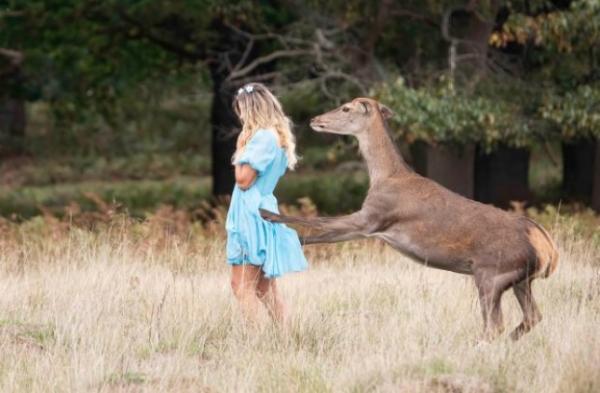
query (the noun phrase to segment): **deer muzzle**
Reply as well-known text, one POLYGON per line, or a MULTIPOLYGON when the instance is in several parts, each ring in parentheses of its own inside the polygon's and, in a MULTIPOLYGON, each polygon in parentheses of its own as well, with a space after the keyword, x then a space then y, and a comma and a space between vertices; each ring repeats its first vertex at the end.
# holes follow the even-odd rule
POLYGON ((311 119, 310 123, 310 127, 317 132, 324 131, 325 127, 326 127, 326 123, 322 121, 319 117, 314 117, 316 118, 311 119))

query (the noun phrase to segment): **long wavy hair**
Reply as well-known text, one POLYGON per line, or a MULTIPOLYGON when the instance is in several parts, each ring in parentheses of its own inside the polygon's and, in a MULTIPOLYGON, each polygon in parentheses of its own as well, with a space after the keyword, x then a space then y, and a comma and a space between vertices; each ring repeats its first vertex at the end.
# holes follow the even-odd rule
POLYGON ((233 108, 240 120, 242 128, 237 140, 236 150, 231 161, 235 164, 238 160, 250 138, 260 129, 269 129, 274 130, 277 134, 282 148, 284 148, 288 161, 287 165, 289 169, 293 170, 298 160, 295 150, 296 146, 295 138, 292 132, 292 121, 286 116, 278 99, 271 93, 267 87, 260 83, 249 83, 240 88, 233 102, 233 108))

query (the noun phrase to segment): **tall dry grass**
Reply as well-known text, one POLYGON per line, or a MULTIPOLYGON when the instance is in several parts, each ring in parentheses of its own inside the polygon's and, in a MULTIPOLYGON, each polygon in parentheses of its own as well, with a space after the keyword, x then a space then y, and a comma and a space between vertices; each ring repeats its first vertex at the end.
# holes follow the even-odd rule
MULTIPOLYGON (((566 224, 553 228, 562 254, 558 270, 549 280, 537 280, 533 288, 545 320, 519 342, 512 343, 505 335, 490 344, 478 343, 482 323, 472 278, 419 266, 377 242, 360 242, 305 248, 312 265, 310 271, 284 278, 280 284, 291 309, 291 325, 285 333, 270 325, 257 329, 245 329, 230 292, 221 224, 222 212, 212 212, 217 221, 206 225, 192 223, 185 215, 164 208, 144 223, 113 215, 90 226, 82 222, 61 222, 49 216, 20 224, 0 222, 0 391, 5 392, 200 392, 367 392, 597 392, 600 388, 600 246, 578 235, 566 224)), ((521 317, 515 298, 508 291, 503 298, 507 330, 517 325, 521 317)))

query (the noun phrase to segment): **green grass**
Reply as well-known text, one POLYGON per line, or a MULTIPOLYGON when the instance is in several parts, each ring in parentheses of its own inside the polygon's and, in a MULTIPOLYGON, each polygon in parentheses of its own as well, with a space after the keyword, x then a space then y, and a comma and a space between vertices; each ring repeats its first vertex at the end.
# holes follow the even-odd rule
POLYGON ((0 184, 13 188, 27 186, 35 186, 39 187, 52 185, 60 183, 76 183, 90 181, 148 180, 162 180, 180 176, 205 176, 210 174, 210 160, 208 156, 196 153, 150 153, 133 154, 125 157, 81 157, 75 156, 60 158, 31 160, 24 158, 6 162, 0 165, 0 184))
MULTIPOLYGON (((34 161, 9 161, 0 166, 0 216, 25 219, 47 212, 60 216, 68 215, 73 209, 89 212, 100 211, 105 208, 101 202, 108 204, 111 208, 141 217, 155 211, 160 205, 170 205, 176 208, 194 209, 211 200, 208 157, 196 154, 174 153, 141 153, 125 157, 106 158, 98 157, 75 157, 34 161)), ((281 204, 308 206, 328 215, 341 214, 357 210, 361 207, 369 185, 369 180, 365 171, 353 169, 339 170, 333 169, 334 165, 356 159, 350 149, 337 144, 335 149, 319 146, 306 148, 300 171, 285 174, 275 192, 281 204)), ((549 155, 560 157, 557 144, 545 149, 537 145, 532 151, 529 177, 531 186, 540 203, 560 200, 561 162, 553 163, 549 155)))
POLYGON ((209 178, 182 177, 172 179, 158 180, 91 181, 42 186, 29 186, 12 189, 0 188, 0 215, 18 218, 28 218, 39 214, 46 209, 56 215, 68 215, 71 210, 98 211, 109 209, 127 210, 131 215, 142 216, 147 212, 156 209, 159 205, 166 204, 181 208, 191 208, 201 201, 210 198, 210 187, 209 178))
MULTIPOLYGON (((102 229, 89 230, 63 226, 51 219, 40 218, 41 229, 14 223, 2 227, 0 267, 0 392, 96 391, 101 392, 420 392, 542 392, 547 393, 594 392, 600 390, 600 341, 597 332, 600 321, 600 268, 597 257, 600 246, 571 231, 570 223, 556 218, 550 230, 558 245, 561 258, 557 271, 548 279, 535 281, 533 291, 545 319, 517 343, 507 339, 508 332, 522 320, 518 304, 510 290, 502 299, 507 331, 491 343, 478 342, 483 328, 473 278, 421 266, 374 240, 304 247, 311 266, 308 272, 290 275, 277 282, 290 309, 290 324, 285 331, 266 323, 251 329, 244 325, 229 286, 229 271, 225 261, 222 222, 216 222, 217 231, 190 225, 165 235, 166 216, 155 220, 117 221, 102 229)), ((266 312, 260 310, 260 319, 266 320, 266 312)))
MULTIPOLYGON (((32 217, 46 211, 59 216, 69 215, 69 211, 101 211, 110 208, 114 210, 126 211, 134 216, 143 216, 162 205, 168 205, 182 209, 193 209, 211 198, 210 177, 177 176, 172 178, 158 179, 97 180, 68 183, 13 187, 0 186, 0 216, 11 217, 18 219, 32 217)), ((368 177, 362 172, 337 174, 332 172, 325 174, 299 174, 293 173, 284 177, 276 190, 280 202, 287 204, 298 204, 299 199, 307 197, 324 212, 331 214, 350 211, 360 207, 368 187, 368 177)))
MULTIPOLYGON (((33 324, 17 320, 3 319, 5 320, 0 320, 0 335, 4 334, 9 336, 15 341, 24 343, 28 346, 37 348, 38 349, 43 349, 51 345, 53 345, 56 338, 55 333, 55 327, 48 323, 42 324, 33 324)), ((31 302, 30 301, 30 306, 35 307, 31 302)))

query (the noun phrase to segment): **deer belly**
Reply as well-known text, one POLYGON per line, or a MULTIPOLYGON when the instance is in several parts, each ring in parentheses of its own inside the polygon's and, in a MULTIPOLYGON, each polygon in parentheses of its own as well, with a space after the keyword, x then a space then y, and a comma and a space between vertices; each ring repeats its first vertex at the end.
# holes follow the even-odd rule
POLYGON ((435 268, 466 274, 472 274, 472 262, 459 255, 446 255, 435 247, 426 247, 413 240, 410 236, 404 233, 380 232, 372 235, 386 242, 393 248, 408 257, 421 264, 435 268))

